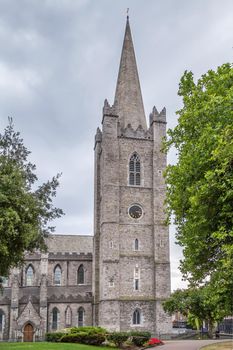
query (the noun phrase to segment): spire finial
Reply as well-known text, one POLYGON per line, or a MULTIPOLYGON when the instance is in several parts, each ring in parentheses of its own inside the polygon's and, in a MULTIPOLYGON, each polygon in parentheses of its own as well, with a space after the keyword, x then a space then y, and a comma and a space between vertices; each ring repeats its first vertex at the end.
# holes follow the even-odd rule
POLYGON ((127 20, 129 20, 129 8, 128 7, 126 12, 127 14, 127 20))

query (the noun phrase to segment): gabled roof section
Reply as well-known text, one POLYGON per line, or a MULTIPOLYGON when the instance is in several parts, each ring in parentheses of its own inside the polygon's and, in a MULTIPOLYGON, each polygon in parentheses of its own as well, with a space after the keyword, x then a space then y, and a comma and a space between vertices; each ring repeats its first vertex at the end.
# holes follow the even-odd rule
POLYGON ((48 248, 48 253, 76 253, 80 254, 83 253, 85 254, 92 253, 93 249, 93 236, 87 235, 86 236, 82 235, 70 235, 52 234, 46 239, 46 243, 48 248))
POLYGON ((20 315, 17 319, 17 322, 18 326, 22 327, 26 322, 30 322, 31 323, 35 326, 40 326, 41 321, 41 317, 40 316, 34 307, 30 299, 28 303, 25 307, 20 315))
POLYGON ((147 128, 145 115, 141 91, 134 49, 131 33, 129 21, 129 17, 127 15, 127 19, 125 33, 122 51, 120 64, 117 83, 115 95, 115 99, 114 104, 117 110, 119 116, 119 120, 122 127, 126 127, 130 123, 135 131, 140 124, 145 131, 147 128))

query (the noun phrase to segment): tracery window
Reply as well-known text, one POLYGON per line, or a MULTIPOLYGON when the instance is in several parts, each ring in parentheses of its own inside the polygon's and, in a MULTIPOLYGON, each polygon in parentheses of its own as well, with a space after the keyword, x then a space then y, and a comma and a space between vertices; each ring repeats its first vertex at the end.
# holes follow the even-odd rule
POLYGON ((82 265, 80 265, 78 269, 77 276, 77 283, 80 284, 84 284, 84 279, 85 275, 84 270, 84 266, 82 265))
POLYGON ((80 327, 84 326, 84 308, 82 307, 81 306, 78 310, 78 327, 80 327))
POLYGON ((70 306, 68 306, 65 313, 65 320, 66 326, 71 326, 72 322, 72 312, 70 306))
POLYGON ((5 321, 5 315, 3 311, 1 309, 0 311, 0 332, 3 332, 4 331, 5 321))
POLYGON ((137 325, 141 324, 141 317, 140 310, 136 309, 133 314, 133 325, 137 325))
POLYGON ((58 286, 59 285, 61 285, 61 280, 62 274, 61 267, 58 265, 57 265, 54 270, 54 284, 58 286))
POLYGON ((129 163, 129 185, 131 185, 140 186, 141 182, 141 168, 140 159, 139 155, 135 152, 131 157, 129 163))
POLYGON ((54 309, 53 307, 52 314, 52 328, 53 330, 57 330, 59 328, 60 314, 59 310, 55 307, 54 309))
POLYGON ((34 270, 32 266, 33 265, 29 265, 26 271, 26 286, 31 286, 33 285, 34 275, 34 270))

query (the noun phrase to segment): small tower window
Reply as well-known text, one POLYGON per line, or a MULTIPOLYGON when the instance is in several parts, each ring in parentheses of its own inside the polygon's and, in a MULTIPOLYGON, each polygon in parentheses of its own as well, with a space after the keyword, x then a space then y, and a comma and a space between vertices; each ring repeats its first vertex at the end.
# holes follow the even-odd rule
POLYGON ((72 320, 72 312, 70 306, 68 306, 65 313, 65 320, 66 326, 71 326, 72 320))
POLYGON ((79 284, 84 284, 84 279, 85 275, 84 270, 84 266, 82 265, 80 265, 78 269, 77 278, 78 285, 79 284))
POLYGON ((140 270, 136 264, 136 266, 134 270, 134 290, 137 291, 139 290, 139 286, 140 274, 140 270))
POLYGON ((140 186, 141 182, 141 174, 140 176, 141 171, 141 167, 139 155, 136 152, 131 156, 130 160, 129 165, 129 185, 138 186, 140 186))
POLYGON ((110 278, 109 285, 109 287, 114 287, 114 282, 113 278, 110 278))
POLYGON ((78 310, 78 327, 80 327, 84 326, 84 308, 82 307, 81 306, 78 310))
POLYGON ((138 239, 135 239, 134 244, 134 250, 137 251, 139 250, 139 243, 138 239))
POLYGON ((29 265, 26 271, 26 284, 27 286, 31 286, 33 285, 34 273, 33 267, 30 265, 29 265))
POLYGON ((53 330, 57 330, 59 328, 60 314, 59 310, 55 307, 52 311, 52 328, 53 330))
POLYGON ((61 279, 62 273, 61 268, 58 264, 55 268, 54 273, 54 284, 58 286, 61 285, 61 279))
POLYGON ((3 332, 4 331, 5 323, 5 315, 3 311, 1 309, 0 311, 0 332, 3 332))
POLYGON ((137 309, 136 309, 133 314, 133 325, 137 325, 141 324, 141 315, 139 310, 137 309))

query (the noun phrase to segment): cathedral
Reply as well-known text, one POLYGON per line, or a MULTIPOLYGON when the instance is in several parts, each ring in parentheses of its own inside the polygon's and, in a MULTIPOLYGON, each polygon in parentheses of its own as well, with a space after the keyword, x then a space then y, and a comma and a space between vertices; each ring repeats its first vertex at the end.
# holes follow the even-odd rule
POLYGON ((114 101, 112 107, 106 99, 103 108, 102 127, 97 129, 94 146, 95 158, 94 191, 94 236, 68 235, 52 235, 47 240, 48 249, 46 253, 36 252, 25 254, 25 263, 23 267, 13 269, 9 277, 4 279, 4 289, 0 297, 0 340, 23 341, 39 341, 45 339, 45 333, 73 326, 99 325, 109 330, 123 331, 132 330, 148 330, 154 335, 169 333, 171 329, 171 318, 163 311, 162 303, 170 294, 169 229, 165 224, 164 202, 165 196, 165 187, 163 172, 166 166, 166 155, 161 152, 161 142, 166 133, 166 112, 165 108, 159 113, 154 106, 150 115, 148 127, 145 114, 129 21, 127 16, 127 20, 114 101))

